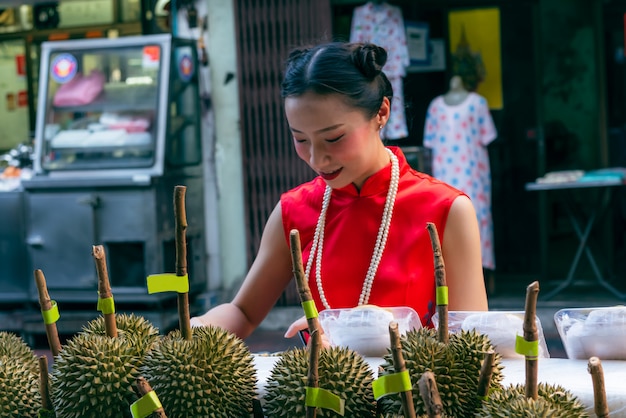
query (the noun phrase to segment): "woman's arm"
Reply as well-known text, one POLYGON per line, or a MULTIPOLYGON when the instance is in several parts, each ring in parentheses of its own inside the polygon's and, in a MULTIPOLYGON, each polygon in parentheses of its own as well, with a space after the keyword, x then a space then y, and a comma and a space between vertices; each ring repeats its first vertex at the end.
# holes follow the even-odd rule
POLYGON ((482 266, 480 238, 477 217, 472 203, 467 196, 459 196, 454 201, 449 212, 442 243, 442 251, 445 267, 449 298, 449 309, 459 311, 471 311, 488 310, 488 305, 482 266))
POLYGON ((193 319, 196 324, 200 321, 204 325, 217 325, 234 333, 243 339, 250 335, 270 311, 292 278, 292 267, 291 254, 284 235, 280 203, 275 207, 267 221, 262 237, 258 253, 242 285, 232 302, 217 306, 201 316, 193 319))

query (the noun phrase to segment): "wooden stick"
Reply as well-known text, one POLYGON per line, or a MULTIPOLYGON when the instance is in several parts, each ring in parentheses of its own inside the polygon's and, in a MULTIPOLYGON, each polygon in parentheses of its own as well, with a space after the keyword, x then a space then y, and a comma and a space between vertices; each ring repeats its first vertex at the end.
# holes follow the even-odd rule
POLYGON ((418 383, 419 390, 425 405, 425 408, 428 418, 440 418, 443 413, 443 406, 436 383, 435 377, 433 372, 427 370, 422 375, 418 383))
POLYGON ((478 383, 477 394, 480 399, 486 399, 489 393, 489 389, 493 372, 493 367, 495 356, 495 352, 491 350, 485 353, 485 357, 482 364, 478 383))
POLYGON ((42 409, 49 411, 53 410, 52 402, 50 396, 49 378, 48 369, 48 358, 44 355, 38 358, 39 362, 39 371, 40 369, 39 380, 40 392, 42 403, 42 409))
MULTIPOLYGON (((92 255, 95 261, 98 279, 98 290, 99 298, 104 299, 111 298, 112 296, 106 261, 106 255, 104 247, 101 245, 92 246, 92 255)), ((118 335, 115 313, 103 313, 106 333, 106 335, 112 338, 116 338, 118 335)))
MULTIPOLYGON (((445 267, 442 251, 438 234, 435 224, 428 222, 427 227, 430 237, 434 260, 434 269, 436 288, 438 289, 447 287, 445 267)), ((444 304, 437 303, 437 310, 439 319, 438 330, 438 340, 443 343, 447 344, 449 340, 448 325, 448 306, 447 302, 444 304)))
MULTIPOLYGON (((53 307, 47 288, 45 277, 41 270, 38 269, 34 271, 34 275, 39 296, 39 303, 42 311, 49 311, 53 307)), ((57 356, 61 349, 61 345, 56 324, 55 322, 50 324, 45 324, 47 338, 49 346, 54 357, 57 356)))
MULTIPOLYGON (((523 332, 524 340, 528 342, 538 341, 538 333, 536 323, 536 307, 539 290, 539 283, 536 281, 527 286, 525 306, 525 311, 523 325, 523 332)), ((538 358, 535 356, 527 356, 525 358, 525 394, 527 398, 531 398, 537 401, 538 395, 538 358)))
MULTIPOLYGON (((140 398, 153 391, 150 385, 143 376, 138 376, 135 383, 137 393, 140 398)), ((167 418, 163 407, 161 407, 151 413, 150 417, 159 418, 167 418)))
MULTIPOLYGON (((175 186, 174 195, 175 231, 176 255, 176 276, 187 276, 187 259, 186 236, 187 224, 185 202, 186 187, 180 185, 175 186)), ((184 339, 187 340, 192 340, 192 332, 190 323, 189 300, 188 292, 178 293, 178 309, 180 329, 184 339)))
MULTIPOLYGON (((403 357, 400 334, 398 327, 398 323, 395 321, 391 321, 389 325, 390 342, 390 346, 394 364, 394 369, 395 373, 400 373, 406 371, 406 365, 403 357)), ((415 418, 416 416, 412 395, 412 390, 410 389, 407 391, 401 392, 400 395, 405 418, 415 418)))
MULTIPOLYGON (((290 230, 290 247, 291 251, 293 272, 301 302, 303 303, 313 300, 307 280, 305 276, 302 260, 301 246, 299 232, 296 230, 290 230)), ((313 388, 319 387, 319 377, 318 373, 319 361, 319 353, 321 346, 321 339, 319 321, 318 317, 307 318, 310 335, 309 358, 309 366, 307 380, 307 386, 313 388)), ((315 418, 317 413, 317 408, 314 406, 306 406, 306 418, 315 418)))
POLYGON ((591 375, 593 384, 594 396, 594 411, 597 417, 598 418, 609 418, 609 410, 606 395, 603 368, 600 359, 594 356, 588 360, 588 371, 591 375))

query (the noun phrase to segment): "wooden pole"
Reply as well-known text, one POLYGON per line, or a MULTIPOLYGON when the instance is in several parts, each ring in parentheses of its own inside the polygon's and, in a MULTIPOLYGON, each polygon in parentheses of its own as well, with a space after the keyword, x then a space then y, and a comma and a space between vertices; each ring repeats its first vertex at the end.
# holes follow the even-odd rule
POLYGON ((40 369, 39 380, 40 392, 42 403, 42 409, 48 411, 52 411, 53 407, 52 402, 50 396, 49 377, 48 368, 48 361, 46 355, 38 357, 39 363, 39 371, 40 369))
MULTIPOLYGON (((447 287, 444 259, 443 258, 442 251, 438 234, 435 224, 428 222, 427 227, 430 237, 434 260, 434 271, 436 286, 438 291, 447 287)), ((438 330, 438 340, 443 343, 447 344, 449 340, 448 325, 448 302, 442 303, 437 299, 437 311, 439 319, 438 330)))
MULTIPOLYGON (((39 296, 39 303, 42 311, 49 311, 53 307, 47 288, 45 277, 41 270, 38 269, 34 271, 34 275, 39 296)), ((45 324, 47 338, 49 346, 54 357, 57 356, 61 349, 61 345, 56 324, 55 322, 50 324, 45 324)))
MULTIPOLYGON (((536 323, 536 308, 539 289, 539 283, 536 281, 527 286, 526 295, 524 320, 523 321, 523 332, 524 340, 528 342, 534 342, 538 341, 538 333, 536 323)), ((525 355, 525 394, 527 398, 531 398, 537 401, 538 395, 538 360, 537 356, 533 356, 525 355)))
MULTIPOLYGON (((301 246, 299 232, 296 230, 290 230, 290 247, 291 251, 293 272, 301 302, 308 302, 313 300, 307 280, 305 276, 302 260, 301 246)), ((307 318, 307 321, 310 333, 309 360, 309 366, 307 380, 307 386, 313 388, 319 388, 319 377, 318 373, 319 361, 319 353, 321 346, 321 341, 319 320, 316 316, 312 318, 307 318)), ((306 418, 315 418, 317 413, 317 408, 314 406, 306 406, 306 418)))
POLYGON ((489 389, 493 372, 493 366, 495 358, 495 352, 492 350, 485 353, 485 357, 482 364, 478 383, 477 394, 480 399, 486 399, 489 393, 489 389))
MULTIPOLYGON (((175 230, 176 260, 176 276, 186 276, 188 272, 187 269, 187 257, 186 236, 187 224, 185 202, 186 187, 179 185, 175 186, 174 195, 175 230)), ((188 292, 178 293, 178 306, 179 322, 182 335, 185 340, 192 340, 192 332, 190 322, 189 299, 188 292)))
POLYGON ((425 404, 425 408, 428 418, 440 418, 443 413, 443 406, 437 386, 434 373, 430 371, 425 371, 418 382, 420 393, 425 404))
POLYGON ((594 394, 594 411, 597 417, 598 418, 609 418, 609 410, 606 395, 603 368, 600 359, 594 356, 588 360, 588 372, 591 374, 592 378, 594 394))
MULTIPOLYGON (((137 394, 140 398, 153 391, 150 385, 144 377, 140 376, 136 378, 135 386, 137 394)), ((155 418, 168 418, 164 411, 163 407, 161 407, 151 413, 150 417, 155 418)))
MULTIPOLYGON (((406 364, 403 357, 400 334, 398 327, 398 323, 395 321, 391 321, 389 325, 390 342, 390 346, 394 364, 394 369, 395 373, 400 373, 406 371, 406 364)), ((400 393, 401 400, 405 418, 415 418, 416 414, 413 401, 412 393, 412 389, 400 393)))
MULTIPOLYGON (((95 261, 96 268, 98 279, 98 290, 99 298, 103 299, 112 298, 112 293, 108 273, 106 261, 106 256, 104 247, 101 245, 92 246, 92 255, 95 261)), ((110 313, 103 313, 106 333, 110 337, 115 339, 118 335, 115 312, 110 313)))

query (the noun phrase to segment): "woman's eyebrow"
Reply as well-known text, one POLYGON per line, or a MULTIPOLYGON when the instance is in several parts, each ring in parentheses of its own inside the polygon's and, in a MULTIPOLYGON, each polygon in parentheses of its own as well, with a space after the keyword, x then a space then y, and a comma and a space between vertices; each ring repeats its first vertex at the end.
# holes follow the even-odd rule
MULTIPOLYGON (((322 133, 333 130, 337 128, 342 126, 343 124, 339 123, 341 124, 338 124, 323 128, 315 132, 316 133, 322 133)), ((303 133, 303 132, 290 126, 290 130, 297 133, 303 133)))

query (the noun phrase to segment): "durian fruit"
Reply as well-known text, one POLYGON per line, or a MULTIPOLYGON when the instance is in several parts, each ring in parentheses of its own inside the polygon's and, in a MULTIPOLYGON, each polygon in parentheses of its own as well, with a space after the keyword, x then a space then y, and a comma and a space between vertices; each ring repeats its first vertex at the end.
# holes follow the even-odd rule
POLYGON ((140 373, 148 382, 157 395, 169 418, 184 417, 249 417, 252 411, 253 400, 256 395, 257 379, 253 356, 243 341, 235 335, 219 327, 209 326, 192 328, 192 339, 185 340, 178 329, 161 339, 147 355, 140 373))
MULTIPOLYGON (((434 373, 444 410, 445 416, 458 417, 471 417, 481 404, 477 394, 480 372, 485 353, 494 349, 488 337, 473 330, 450 334, 448 344, 438 341, 437 330, 428 328, 420 328, 406 332, 401 338, 402 353, 413 384, 413 400, 417 416, 426 414, 423 401, 416 383, 427 369, 434 373)), ((402 414, 400 396, 392 394, 379 399, 380 408, 384 415, 402 414)), ((490 386, 492 390, 501 389, 502 373, 501 356, 496 353, 490 386)), ((381 375, 394 373, 393 360, 390 353, 384 356, 381 375)))
MULTIPOLYGON (((120 313, 115 315, 115 319, 118 333, 118 338, 122 338, 132 345, 138 348, 138 352, 142 357, 146 352, 150 350, 159 337, 159 330, 143 317, 133 314, 120 313)), ((104 316, 99 317, 87 323, 83 328, 82 333, 106 336, 106 330, 104 316)))
POLYGON ((524 385, 511 385, 503 390, 492 392, 474 417, 481 418, 517 418, 540 417, 563 418, 578 418, 589 417, 584 406, 571 392, 559 385, 549 385, 545 383, 538 383, 538 397, 536 401, 526 396, 524 385))
MULTIPOLYGON (((356 352, 346 347, 333 347, 320 350, 319 354, 318 375, 318 384, 320 388, 325 389, 344 399, 345 403, 345 412, 343 416, 364 418, 376 416, 376 405, 372 390, 373 372, 362 356, 356 352)), ((283 352, 275 364, 267 381, 264 399, 264 411, 268 417, 277 418, 283 417, 288 418, 306 417, 305 401, 309 359, 308 349, 298 348, 283 352)), ((339 417, 340 415, 330 409, 317 408, 317 417, 339 417)))
POLYGON ((6 332, 0 332, 0 416, 4 418, 15 418, 36 417, 41 407, 41 398, 39 390, 38 361, 34 353, 26 343, 21 338, 14 334, 6 332))
POLYGON ((79 333, 67 342, 53 363, 51 375, 51 396, 54 409, 58 418, 87 418, 130 417, 130 405, 138 399, 132 387, 138 375, 138 369, 143 359, 143 355, 137 347, 129 343, 123 338, 113 338, 95 334, 79 333))
POLYGON ((35 354, 22 338, 13 333, 1 331, 0 334, 0 356, 6 356, 19 362, 24 364, 30 370, 35 374, 39 374, 39 368, 37 356, 35 354))

